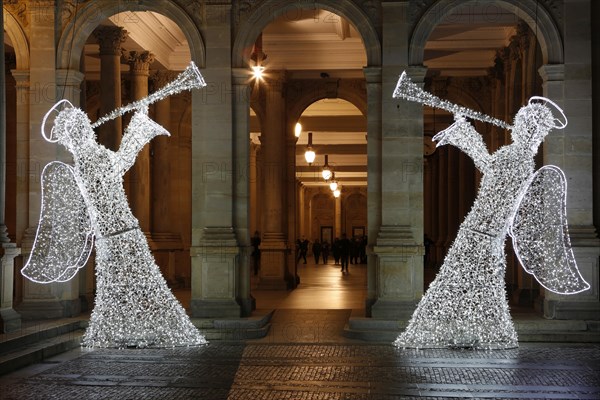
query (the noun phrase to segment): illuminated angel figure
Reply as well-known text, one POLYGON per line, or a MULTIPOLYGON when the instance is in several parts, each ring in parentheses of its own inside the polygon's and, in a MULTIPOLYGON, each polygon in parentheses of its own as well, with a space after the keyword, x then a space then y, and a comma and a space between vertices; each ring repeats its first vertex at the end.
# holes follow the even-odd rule
POLYGON ((563 129, 568 122, 560 108, 550 100, 540 97, 532 97, 528 104, 520 109, 515 117, 514 126, 510 127, 513 143, 502 147, 490 156, 482 138, 464 116, 502 125, 498 120, 439 99, 423 91, 402 75, 394 96, 446 109, 455 114, 455 123, 434 137, 438 146, 452 144, 471 157, 483 176, 475 203, 463 222, 438 274, 419 303, 406 329, 397 339, 394 344, 400 347, 419 348, 434 348, 451 346, 496 349, 518 347, 517 336, 509 311, 505 290, 505 261, 504 244, 507 233, 512 237, 515 250, 524 269, 533 275, 548 290, 562 294, 572 294, 587 290, 589 286, 579 273, 570 245, 565 210, 566 182, 562 171, 554 166, 546 166, 534 173, 534 157, 545 136, 553 129, 563 129), (555 119, 550 107, 554 107, 563 120, 555 119))
POLYGON ((205 344, 205 339, 193 325, 183 308, 169 289, 150 251, 146 238, 129 207, 123 185, 123 175, 132 166, 139 152, 153 137, 170 134, 147 116, 147 107, 151 103, 178 92, 204 86, 204 81, 193 62, 177 79, 146 98, 117 110, 92 125, 86 114, 65 100, 56 104, 45 117, 42 126, 42 132, 47 141, 59 143, 72 153, 74 162, 73 166, 58 162, 49 163, 44 169, 42 176, 42 204, 40 221, 32 252, 22 274, 33 281, 41 283, 64 282, 74 277, 80 267, 84 266, 91 252, 94 241, 96 250, 96 294, 95 305, 82 344, 89 347, 167 347, 205 344), (131 110, 135 110, 118 151, 114 152, 96 142, 93 127, 131 110), (53 112, 57 112, 50 136, 44 131, 47 120, 53 112))

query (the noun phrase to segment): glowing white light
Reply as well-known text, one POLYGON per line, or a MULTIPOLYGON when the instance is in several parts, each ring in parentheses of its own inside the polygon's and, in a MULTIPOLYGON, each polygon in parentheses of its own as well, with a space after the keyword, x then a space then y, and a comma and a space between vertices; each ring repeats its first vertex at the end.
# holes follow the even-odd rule
POLYGON ((324 180, 328 180, 330 179, 332 175, 332 171, 327 167, 323 167, 325 168, 322 171, 322 176, 324 180))
MULTIPOLYGON (((96 293, 95 304, 82 344, 89 347, 170 347, 205 344, 206 340, 192 324, 184 309, 169 289, 151 253, 146 239, 129 207, 123 185, 123 175, 132 166, 139 151, 154 137, 169 134, 165 129, 150 119, 146 113, 148 104, 175 93, 206 85, 193 64, 175 80, 157 92, 133 104, 117 110, 104 117, 105 121, 131 110, 136 110, 125 132, 119 151, 114 152, 96 143, 91 122, 81 109, 70 107, 59 112, 55 119, 51 134, 43 136, 66 147, 73 154, 74 166, 56 162, 50 163, 43 171, 42 203, 39 227, 29 259, 22 271, 24 276, 38 283, 60 282, 71 279, 79 268, 85 265, 91 249, 93 232, 96 250, 96 293)), ((64 103, 60 101, 49 113, 64 103)))
POLYGON ((295 125, 294 130, 295 137, 298 138, 301 136, 302 130, 302 126, 298 121, 295 125))
POLYGON ((333 191, 333 194, 335 198, 336 198, 340 197, 341 193, 340 189, 337 189, 333 191))
POLYGON ((316 157, 316 153, 311 149, 307 149, 305 153, 305 160, 306 160, 308 164, 312 164, 314 161, 316 157))
POLYGON ((262 66, 258 65, 259 66, 254 66, 252 67, 253 73, 254 78, 258 79, 262 79, 265 68, 266 67, 262 66))
POLYGON ((329 183, 330 190, 334 192, 338 189, 338 182, 334 180, 329 183))
POLYGON ((506 235, 510 234, 521 263, 544 287, 561 294, 574 294, 588 289, 589 285, 582 277, 575 263, 568 235, 565 209, 566 179, 558 167, 548 166, 534 174, 534 157, 545 136, 554 128, 563 128, 567 121, 559 107, 547 99, 536 97, 531 100, 544 100, 543 104, 532 102, 520 109, 511 128, 513 143, 505 146, 490 155, 481 136, 462 116, 466 115, 499 125, 497 120, 436 98, 412 84, 403 73, 393 96, 444 108, 455 113, 455 123, 434 137, 438 146, 450 144, 459 148, 472 158, 483 177, 475 204, 463 222, 438 274, 419 303, 406 329, 394 343, 397 347, 432 348, 452 346, 491 349, 513 348, 518 346, 517 335, 509 312, 504 279, 506 265, 504 247, 506 235), (563 120, 554 118, 549 106, 554 107, 562 115, 563 120))

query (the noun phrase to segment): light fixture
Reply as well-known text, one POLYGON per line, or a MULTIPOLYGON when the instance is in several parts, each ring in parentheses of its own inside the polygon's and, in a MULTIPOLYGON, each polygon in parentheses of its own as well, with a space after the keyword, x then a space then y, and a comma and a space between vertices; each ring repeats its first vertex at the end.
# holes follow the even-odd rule
POLYGON ((341 190, 339 188, 335 190, 334 189, 333 194, 335 198, 339 198, 341 194, 341 190))
POLYGON ((253 77, 256 79, 262 79, 264 70, 265 70, 265 67, 260 65, 255 65, 257 66, 252 66, 253 73, 253 77))
POLYGON ((267 55, 263 52, 262 45, 262 32, 258 37, 254 45, 253 51, 250 57, 254 64, 251 68, 253 72, 253 77, 258 80, 262 79, 265 68, 263 64, 266 59, 267 59, 267 55))
POLYGON ((305 158, 308 164, 311 165, 314 161, 316 157, 316 153, 313 151, 312 146, 312 132, 308 132, 308 142, 307 147, 305 153, 305 158))
POLYGON ((338 183, 335 179, 335 172, 332 172, 331 180, 329 184, 331 191, 335 192, 338 188, 338 183))
POLYGON ((295 137, 299 138, 301 135, 302 130, 302 126, 298 121, 295 125, 294 131, 295 137))
POLYGON ((324 165, 322 171, 322 175, 323 179, 327 181, 328 180, 331 178, 332 174, 331 168, 329 167, 328 162, 328 155, 325 155, 324 158, 325 160, 324 165))

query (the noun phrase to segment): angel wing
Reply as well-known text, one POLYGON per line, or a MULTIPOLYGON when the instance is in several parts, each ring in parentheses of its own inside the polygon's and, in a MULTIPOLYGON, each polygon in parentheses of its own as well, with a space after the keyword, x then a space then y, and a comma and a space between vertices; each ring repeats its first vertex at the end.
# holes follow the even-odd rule
POLYGON ((65 282, 73 278, 79 269, 85 265, 91 253, 93 241, 92 225, 83 196, 75 178, 74 172, 70 166, 61 162, 56 161, 47 164, 42 172, 42 200, 39 224, 31 253, 27 262, 21 271, 24 276, 37 283, 65 282))
POLYGON ((514 248, 518 258, 525 271, 533 275, 544 288, 559 294, 575 294, 589 289, 590 285, 584 280, 579 271, 571 247, 568 231, 566 215, 566 180, 564 174, 560 168, 551 165, 543 167, 534 174, 530 180, 528 187, 521 200, 509 230, 509 234, 512 238, 514 248))

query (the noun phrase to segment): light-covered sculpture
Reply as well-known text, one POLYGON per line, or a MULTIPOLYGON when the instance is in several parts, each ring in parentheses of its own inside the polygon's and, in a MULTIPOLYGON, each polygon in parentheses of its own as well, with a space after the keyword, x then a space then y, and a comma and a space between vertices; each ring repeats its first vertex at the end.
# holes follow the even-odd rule
POLYGON ((33 248, 22 274, 34 282, 43 283, 68 281, 86 264, 95 241, 96 255, 96 292, 95 305, 82 344, 89 347, 170 347, 205 344, 206 340, 191 322, 185 311, 168 287, 151 253, 145 236, 129 207, 123 185, 123 175, 134 163, 138 153, 150 140, 159 135, 170 135, 167 131, 148 117, 147 112, 149 104, 181 91, 202 87, 206 85, 196 66, 192 63, 176 79, 154 94, 115 111, 92 125, 86 114, 65 100, 58 103, 48 112, 42 124, 42 133, 47 141, 59 143, 72 153, 74 162, 72 166, 56 161, 48 164, 42 172, 42 202, 39 225, 33 248), (132 110, 136 111, 124 134, 119 150, 115 153, 96 142, 93 127, 132 110), (56 112, 50 135, 45 130, 45 126, 56 112))
POLYGON ((548 290, 562 294, 574 294, 589 289, 589 284, 582 278, 575 261, 568 236, 565 203, 567 182, 559 167, 545 166, 534 173, 534 157, 545 136, 553 129, 563 129, 568 122, 562 111, 556 104, 545 98, 535 96, 517 112, 513 127, 490 117, 440 99, 422 90, 403 73, 393 94, 393 98, 402 98, 445 109, 455 114, 455 123, 434 137, 438 146, 449 144, 456 146, 471 157, 483 176, 475 203, 463 222, 439 272, 418 305, 406 329, 394 343, 397 347, 418 348, 462 347, 489 349, 504 349, 518 346, 517 335, 512 322, 505 291, 505 259, 504 244, 507 233, 512 237, 515 250, 524 269, 531 274, 548 290), (502 147, 490 156, 482 138, 467 120, 466 116, 510 128, 513 143, 502 147), (550 107, 560 114, 563 120, 554 118, 550 107))

